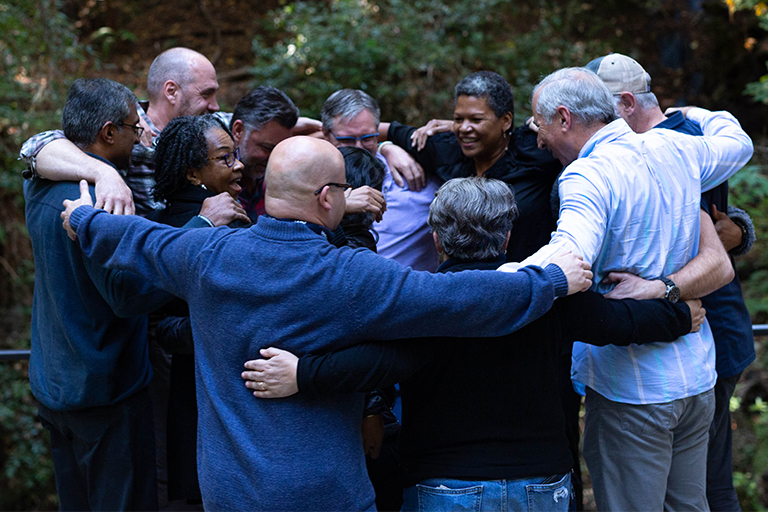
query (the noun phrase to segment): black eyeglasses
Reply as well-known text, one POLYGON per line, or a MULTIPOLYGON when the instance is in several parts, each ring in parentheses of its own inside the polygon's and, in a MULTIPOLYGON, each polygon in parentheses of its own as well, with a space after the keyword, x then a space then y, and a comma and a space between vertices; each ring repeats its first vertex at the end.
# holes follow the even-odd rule
POLYGON ((379 132, 375 133, 364 135, 360 137, 352 137, 338 136, 331 131, 330 133, 336 138, 340 145, 345 146, 355 146, 357 141, 360 141, 362 146, 367 147, 374 147, 377 143, 377 137, 379 136, 379 132))
POLYGON ((330 182, 325 184, 318 189, 314 192, 314 195, 319 195, 326 186, 332 186, 344 189, 345 190, 354 188, 353 185, 345 183, 338 183, 330 182))
POLYGON ((144 128, 138 125, 133 125, 125 123, 119 123, 119 125, 126 127, 132 128, 134 132, 137 137, 141 137, 143 135, 144 129, 144 128))
POLYGON ((235 148, 234 150, 226 154, 221 156, 208 158, 208 160, 223 160, 225 164, 229 167, 233 166, 235 161, 239 159, 240 151, 239 153, 239 148, 235 148))

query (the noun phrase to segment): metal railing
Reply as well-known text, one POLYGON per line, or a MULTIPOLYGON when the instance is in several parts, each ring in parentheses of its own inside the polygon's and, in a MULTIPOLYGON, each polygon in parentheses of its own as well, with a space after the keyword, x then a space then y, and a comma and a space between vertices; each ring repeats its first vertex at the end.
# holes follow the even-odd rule
MULTIPOLYGON (((30 350, 0 350, 0 361, 4 361, 25 360, 30 358, 30 350)), ((752 328, 754 336, 764 336, 768 335, 768 324, 753 324, 752 328)))

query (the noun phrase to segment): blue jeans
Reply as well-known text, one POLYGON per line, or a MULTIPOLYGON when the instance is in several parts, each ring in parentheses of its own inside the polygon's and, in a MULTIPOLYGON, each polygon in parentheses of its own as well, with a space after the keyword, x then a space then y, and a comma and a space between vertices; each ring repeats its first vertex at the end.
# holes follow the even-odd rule
POLYGON ((568 510, 571 497, 571 477, 569 473, 563 476, 549 477, 537 477, 513 480, 471 481, 442 478, 428 479, 415 486, 405 489, 404 496, 403 511, 473 511, 477 512, 492 511, 560 511, 564 512, 568 510), (548 479, 551 483, 542 483, 548 479))

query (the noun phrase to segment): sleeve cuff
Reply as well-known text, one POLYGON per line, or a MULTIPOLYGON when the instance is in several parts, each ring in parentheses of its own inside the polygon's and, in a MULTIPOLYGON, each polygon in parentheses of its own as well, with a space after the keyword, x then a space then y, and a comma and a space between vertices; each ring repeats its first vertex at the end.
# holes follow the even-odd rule
POLYGON ((551 263, 546 266, 544 270, 549 276, 553 283, 555 290, 555 295, 558 297, 565 297, 568 293, 568 284, 567 279, 560 267, 551 263))
POLYGON ((90 206, 82 205, 74 210, 70 216, 69 221, 71 228, 76 232, 81 222, 87 218, 90 215, 97 213, 97 210, 90 206))
POLYGON ((741 209, 729 205, 727 212, 728 217, 735 223, 742 228, 744 233, 741 244, 730 251, 730 254, 734 256, 740 256, 746 254, 752 247, 756 239, 756 234, 754 225, 748 213, 741 209))

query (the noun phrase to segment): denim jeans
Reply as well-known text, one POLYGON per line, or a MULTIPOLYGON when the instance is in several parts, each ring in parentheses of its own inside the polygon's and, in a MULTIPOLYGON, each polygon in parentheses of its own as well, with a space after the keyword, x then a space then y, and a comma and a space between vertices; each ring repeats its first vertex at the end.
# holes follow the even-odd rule
POLYGON ((569 473, 563 476, 549 477, 537 477, 513 480, 471 481, 442 478, 428 479, 415 486, 405 489, 404 496, 403 511, 473 511, 477 512, 494 511, 560 511, 564 512, 568 510, 571 497, 571 475, 569 473))

